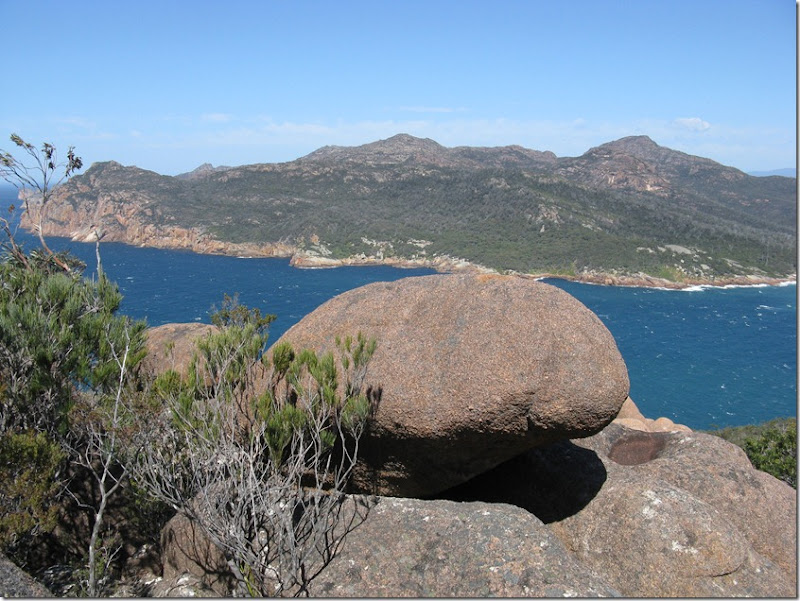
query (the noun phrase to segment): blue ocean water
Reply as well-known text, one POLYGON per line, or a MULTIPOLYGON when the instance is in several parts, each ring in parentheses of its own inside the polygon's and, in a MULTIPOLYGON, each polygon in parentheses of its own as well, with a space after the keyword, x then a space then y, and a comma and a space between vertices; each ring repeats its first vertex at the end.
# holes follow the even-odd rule
MULTIPOLYGON (((654 417, 665 416, 696 429, 759 423, 777 417, 797 416, 797 294, 795 285, 682 291, 601 286, 547 279, 548 283, 563 288, 595 312, 611 331, 626 362, 631 380, 631 395, 644 415, 654 417)), ((135 318, 144 319, 152 326, 170 322, 209 322, 212 306, 221 304, 224 293, 239 293, 240 302, 278 316, 270 329, 270 340, 276 340, 284 331, 328 299, 344 291, 372 282, 435 273, 428 269, 402 269, 380 266, 309 270, 291 268, 286 259, 248 259, 133 247, 115 243, 101 244, 103 269, 125 295, 121 311, 135 318)), ((52 249, 69 249, 87 264, 87 276, 95 272, 95 245, 74 243, 61 237, 49 239, 52 249)), ((30 234, 17 235, 34 249, 37 245, 30 234)))
POLYGON ((701 429, 758 423, 777 417, 797 417, 797 285, 671 290, 599 286, 555 280, 546 280, 571 294, 596 313, 612 333, 629 370, 632 398, 646 417, 664 416, 696 429, 701 429))

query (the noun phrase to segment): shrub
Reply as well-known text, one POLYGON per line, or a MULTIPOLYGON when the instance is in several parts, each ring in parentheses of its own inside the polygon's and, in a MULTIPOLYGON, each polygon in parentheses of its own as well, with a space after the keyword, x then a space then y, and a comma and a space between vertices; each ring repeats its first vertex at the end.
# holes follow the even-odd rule
POLYGON ((782 429, 777 427, 772 427, 765 430, 758 436, 748 437, 744 442, 744 449, 756 469, 762 470, 782 480, 794 488, 797 486, 797 441, 796 420, 792 420, 794 423, 794 427, 782 429))
POLYGON ((144 354, 144 322, 132 323, 127 318, 115 315, 122 298, 117 286, 102 276, 95 281, 87 280, 76 268, 77 262, 68 258, 74 269, 68 273, 46 257, 31 253, 27 265, 10 253, 0 259, 0 330, 0 381, 6 382, 5 399, 0 410, 0 431, 20 432, 29 430, 63 436, 68 429, 68 413, 76 394, 112 390, 119 378, 119 368, 113 358, 114 349, 123 349, 130 334, 132 347, 129 368, 133 369, 144 354))
POLYGON ((306 593, 308 584, 332 558, 364 506, 347 502, 343 492, 358 456, 358 447, 372 403, 362 391, 366 365, 375 349, 375 342, 361 336, 338 341, 340 356, 295 349, 286 343, 277 344, 270 357, 262 353, 268 336, 261 314, 239 307, 214 320, 223 329, 202 339, 185 378, 170 370, 157 379, 152 390, 164 405, 165 413, 142 429, 141 450, 132 468, 139 485, 195 522, 223 553, 238 584, 237 594, 265 596, 306 593))
POLYGON ((769 473, 796 488, 797 480, 797 425, 796 418, 778 418, 762 424, 749 425, 712 430, 708 432, 720 437, 742 448, 755 468, 769 473))
POLYGON ((15 559, 24 564, 25 545, 33 533, 50 531, 56 526, 58 506, 55 501, 61 486, 56 477, 56 473, 61 466, 65 455, 59 445, 40 432, 27 431, 22 433, 6 432, 0 433, 0 510, 0 546, 15 559))

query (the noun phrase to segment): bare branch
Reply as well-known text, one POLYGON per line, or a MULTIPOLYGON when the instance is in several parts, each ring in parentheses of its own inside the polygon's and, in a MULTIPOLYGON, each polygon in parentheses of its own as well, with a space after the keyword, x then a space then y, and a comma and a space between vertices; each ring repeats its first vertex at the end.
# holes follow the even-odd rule
MULTIPOLYGON (((46 141, 39 150, 16 134, 11 134, 10 140, 31 159, 27 164, 9 152, 0 150, 0 177, 12 184, 20 191, 20 197, 23 201, 24 210, 34 221, 34 228, 38 234, 41 246, 54 262, 66 272, 71 272, 70 266, 59 258, 48 246, 45 241, 42 226, 46 209, 54 189, 82 167, 82 159, 75 155, 73 146, 68 149, 66 161, 59 162, 56 147, 46 141), (38 202, 36 219, 32 211, 31 202, 34 198, 38 202)), ((7 228, 6 233, 11 234, 7 228)))
POLYGON ((365 398, 361 399, 362 369, 372 352, 349 364, 359 373, 338 374, 333 357, 305 351, 291 354, 291 361, 261 378, 270 384, 265 392, 256 395, 255 374, 261 368, 259 339, 253 342, 253 329, 246 325, 226 328, 202 341, 198 359, 189 370, 192 374, 162 397, 169 413, 147 431, 133 469, 135 479, 158 499, 165 501, 197 523, 223 552, 239 584, 239 593, 255 595, 306 595, 309 582, 332 560, 346 534, 366 515, 367 504, 343 494, 358 456, 358 440, 363 432, 365 398), (346 394, 336 395, 339 381, 348 382, 346 394))

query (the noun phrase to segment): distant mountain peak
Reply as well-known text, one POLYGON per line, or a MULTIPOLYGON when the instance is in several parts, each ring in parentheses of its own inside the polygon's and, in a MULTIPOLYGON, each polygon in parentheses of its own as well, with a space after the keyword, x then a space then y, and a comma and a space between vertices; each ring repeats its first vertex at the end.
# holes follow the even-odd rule
POLYGON ((622 152, 634 155, 645 153, 651 153, 662 148, 647 135, 638 135, 634 136, 629 136, 605 143, 590 149, 585 153, 587 155, 605 151, 611 151, 622 152))
POLYGON ((372 144, 381 144, 392 147, 400 146, 405 147, 434 148, 443 148, 439 143, 429 138, 421 138, 405 133, 400 133, 383 140, 378 141, 372 144))
POLYGON ((179 179, 198 179, 219 171, 223 171, 231 168, 227 166, 221 166, 215 167, 210 163, 207 162, 202 164, 192 171, 175 176, 179 179))

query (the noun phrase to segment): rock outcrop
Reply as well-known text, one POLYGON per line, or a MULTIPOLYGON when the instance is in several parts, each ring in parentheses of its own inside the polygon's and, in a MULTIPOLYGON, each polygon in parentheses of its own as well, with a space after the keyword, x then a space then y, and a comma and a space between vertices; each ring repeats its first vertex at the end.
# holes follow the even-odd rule
POLYGON ((671 419, 664 417, 660 417, 656 419, 646 418, 639 410, 630 396, 623 405, 614 421, 631 429, 649 432, 665 432, 680 431, 691 432, 690 428, 684 425, 674 423, 671 419))
MULTIPOLYGON (((796 503, 793 488, 753 468, 735 445, 714 436, 689 431, 645 432, 613 423, 594 437, 537 447, 445 494, 448 498, 425 500, 379 497, 361 524, 348 534, 339 552, 309 587, 312 597, 483 596, 767 597, 792 597, 796 590, 796 503)), ((203 575, 190 554, 172 552, 167 541, 165 552, 180 559, 164 572, 170 588, 189 577, 218 587, 223 581, 215 574, 203 575)), ((207 543, 198 545, 207 561, 207 543)))
POLYGON ((619 592, 607 584, 601 575, 577 561, 539 519, 520 508, 505 504, 469 503, 392 498, 382 498, 371 510, 365 522, 349 534, 342 550, 312 583, 309 592, 312 597, 573 597, 618 596, 619 592))
POLYGON ((9 598, 20 597, 24 598, 45 597, 54 597, 53 593, 47 588, 21 569, 0 552, 0 597, 9 598))
MULTIPOLYGON (((380 340, 366 377, 381 398, 360 455, 367 468, 358 473, 360 490, 381 492, 359 524, 349 532, 328 566, 309 584, 311 596, 381 597, 386 596, 461 596, 790 597, 796 594, 797 493, 785 483, 753 468, 742 449, 720 438, 693 431, 666 418, 647 419, 628 396, 627 372, 610 334, 589 310, 560 290, 521 276, 454 275, 417 278, 366 286, 332 299, 285 334, 296 346, 333 350, 335 337, 363 332, 380 340)), ((162 536, 164 579, 151 589, 152 595, 230 595, 233 584, 223 557, 197 528, 178 515, 169 523, 162 536)), ((150 345, 163 348, 165 339, 188 344, 208 327, 194 324, 151 332, 150 345)))
POLYGON ((796 491, 769 475, 754 469, 740 448, 718 437, 676 427, 672 432, 631 429, 616 421, 595 436, 532 450, 442 495, 451 500, 503 502, 523 507, 541 519, 582 564, 603 575, 606 583, 625 596, 791 596, 796 586, 796 491))
MULTIPOLYGON (((641 481, 652 479, 693 498, 695 504, 709 507, 727 523, 727 529, 742 539, 742 544, 776 564, 794 588, 796 580, 797 562, 796 550, 797 532, 796 492, 791 487, 770 475, 755 469, 741 448, 718 437, 700 432, 684 431, 643 433, 614 424, 596 436, 575 443, 596 452, 603 461, 611 479, 633 477, 641 481)), ((717 532, 725 530, 718 526, 717 532)))
POLYGON ((567 293, 524 276, 450 275, 421 277, 368 285, 335 297, 304 318, 282 337, 297 347, 336 351, 335 338, 362 332, 378 340, 378 347, 368 368, 367 382, 376 389, 380 401, 364 440, 354 484, 360 491, 393 496, 426 496, 447 489, 539 444, 594 434, 615 418, 628 393, 628 373, 611 334, 594 314, 567 293))

